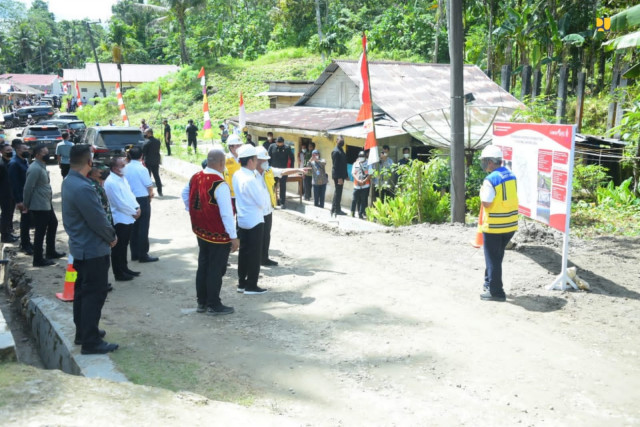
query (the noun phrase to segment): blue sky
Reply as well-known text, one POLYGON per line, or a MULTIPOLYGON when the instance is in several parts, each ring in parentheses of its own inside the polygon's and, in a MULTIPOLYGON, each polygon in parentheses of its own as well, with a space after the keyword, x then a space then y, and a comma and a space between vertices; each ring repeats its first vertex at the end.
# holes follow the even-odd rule
MULTIPOLYGON (((111 17, 111 6, 119 1, 117 0, 45 0, 49 5, 49 11, 55 14, 56 21, 77 19, 79 20, 87 18, 94 21, 100 20, 104 22, 111 17)), ((18 0, 29 8, 32 0, 18 0)))

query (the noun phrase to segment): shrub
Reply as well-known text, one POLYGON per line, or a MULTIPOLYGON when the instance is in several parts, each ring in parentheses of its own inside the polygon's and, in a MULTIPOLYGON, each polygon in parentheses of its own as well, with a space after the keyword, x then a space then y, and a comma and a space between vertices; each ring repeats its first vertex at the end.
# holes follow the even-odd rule
POLYGON ((609 178, 607 174, 608 169, 599 165, 576 165, 574 169, 572 190, 573 198, 589 201, 595 201, 596 197, 596 190, 600 187, 604 186, 608 179, 609 178))

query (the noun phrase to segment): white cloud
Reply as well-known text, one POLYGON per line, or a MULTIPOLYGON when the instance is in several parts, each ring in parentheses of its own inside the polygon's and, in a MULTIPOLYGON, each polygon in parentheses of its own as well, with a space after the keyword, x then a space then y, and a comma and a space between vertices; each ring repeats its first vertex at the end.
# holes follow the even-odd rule
MULTIPOLYGON (((56 21, 67 20, 81 20, 87 18, 94 21, 100 20, 104 22, 112 17, 111 7, 120 0, 45 0, 49 5, 49 11, 55 15, 56 21)), ((32 0, 19 0, 29 8, 31 4, 32 0)))

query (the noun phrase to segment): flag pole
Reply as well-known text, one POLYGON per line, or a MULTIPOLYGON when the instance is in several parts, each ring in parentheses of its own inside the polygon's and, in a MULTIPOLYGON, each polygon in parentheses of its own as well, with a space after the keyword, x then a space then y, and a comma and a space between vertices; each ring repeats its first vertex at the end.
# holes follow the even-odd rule
MULTIPOLYGON (((377 148, 377 142, 375 120, 373 108, 373 98, 371 88, 371 84, 369 68, 369 61, 366 53, 368 45, 368 40, 363 47, 364 49, 366 60, 367 81, 370 100, 370 110, 371 116, 372 130, 376 146, 377 148)), ((370 187, 369 202, 369 206, 372 206, 375 198, 375 193, 373 183, 371 183, 370 187)), ((363 39, 366 39, 366 35, 363 31, 363 39)), ((379 170, 379 160, 377 169, 379 170)), ((366 145, 366 139, 365 141, 365 147, 366 145)))

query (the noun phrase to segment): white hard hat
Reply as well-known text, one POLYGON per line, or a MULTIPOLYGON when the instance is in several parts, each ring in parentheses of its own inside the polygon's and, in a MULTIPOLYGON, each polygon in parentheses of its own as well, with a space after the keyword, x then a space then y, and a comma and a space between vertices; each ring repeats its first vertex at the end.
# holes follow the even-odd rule
POLYGON ((488 145, 483 149, 481 153, 480 158, 502 158, 503 156, 502 150, 499 146, 493 145, 488 145))
POLYGON ((262 146, 260 146, 256 148, 257 156, 258 159, 263 160, 268 160, 271 158, 270 157, 267 152, 267 150, 262 146))
POLYGON ((249 144, 243 144, 238 150, 238 158, 247 158, 255 156, 257 156, 257 151, 255 147, 249 144))
POLYGON ((233 134, 229 136, 226 142, 227 146, 234 145, 242 145, 243 143, 236 134, 233 134))

